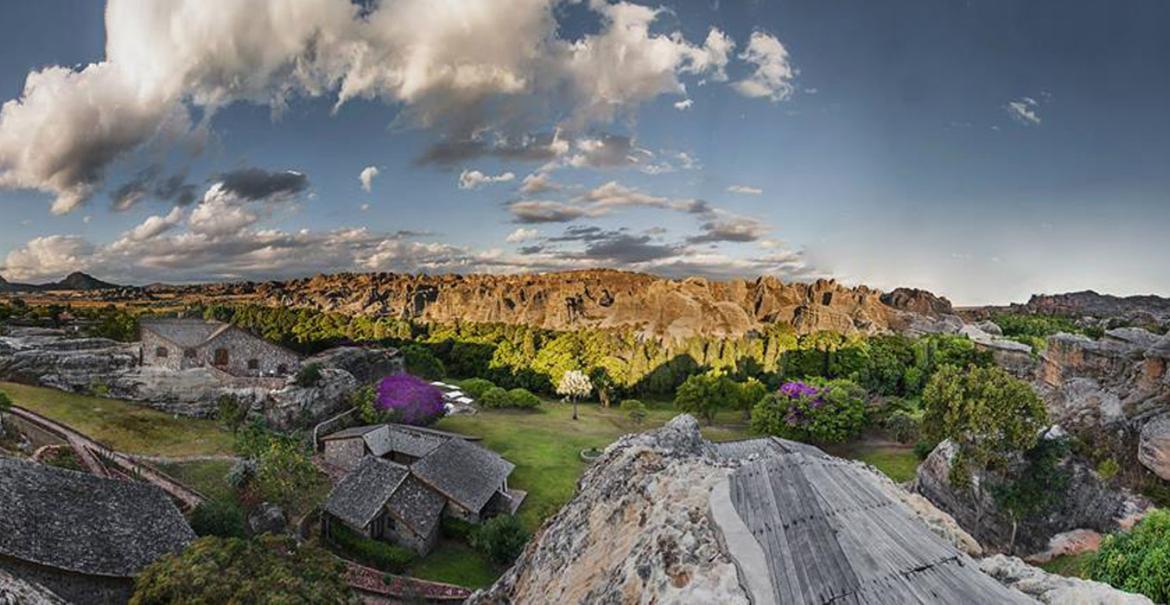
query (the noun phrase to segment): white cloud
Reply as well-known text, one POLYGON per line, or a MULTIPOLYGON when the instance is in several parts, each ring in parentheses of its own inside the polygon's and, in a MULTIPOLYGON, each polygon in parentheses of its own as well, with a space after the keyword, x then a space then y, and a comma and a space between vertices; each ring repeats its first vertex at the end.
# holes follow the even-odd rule
POLYGON ((722 80, 734 43, 721 31, 711 28, 701 45, 687 41, 679 32, 651 33, 651 26, 663 11, 625 2, 591 2, 586 6, 601 17, 600 30, 574 39, 562 38, 553 12, 558 0, 466 0, 459 2, 404 0, 361 6, 348 0, 267 0, 264 4, 223 0, 110 0, 106 10, 106 58, 78 69, 53 66, 29 73, 22 95, 0 108, 0 187, 36 189, 54 195, 53 212, 64 213, 79 207, 101 187, 110 165, 150 143, 169 145, 178 137, 202 134, 217 110, 237 102, 269 105, 276 116, 298 97, 332 96, 337 108, 353 98, 376 99, 400 106, 399 122, 444 129, 461 140, 476 132, 521 132, 530 125, 559 121, 576 130, 626 114, 659 94, 685 94, 684 77, 722 80), (190 115, 201 115, 200 125, 192 127, 190 115))
POLYGON ((369 192, 372 190, 373 179, 379 175, 379 169, 374 166, 368 166, 363 168, 359 175, 359 180, 364 191, 369 192))
POLYGON ((693 99, 689 98, 673 103, 674 108, 680 111, 684 111, 690 109, 693 105, 693 99))
POLYGON ((1021 97, 1020 99, 1009 102, 1005 107, 1005 109, 1011 117, 1019 123, 1026 126, 1033 126, 1041 124, 1041 118, 1038 112, 1038 104, 1035 99, 1028 97, 1021 97))
POLYGON ((459 189, 468 190, 476 189, 485 184, 509 182, 515 179, 514 173, 508 172, 495 176, 487 175, 480 171, 476 170, 465 170, 461 172, 458 183, 459 189))
POLYGON ((14 280, 26 280, 37 279, 48 276, 57 277, 76 271, 88 269, 95 246, 78 236, 70 235, 53 235, 34 238, 23 247, 10 251, 5 259, 4 272, 7 279, 14 280))
POLYGON ((362 203, 360 207, 360 210, 364 212, 368 211, 370 208, 370 204, 366 203, 362 203))
POLYGON ((743 185, 732 185, 727 188, 727 192, 749 195, 761 195, 764 191, 759 188, 743 185))
POLYGON ((756 98, 765 97, 774 102, 782 101, 790 97, 795 91, 793 81, 798 73, 790 63, 788 51, 778 39, 771 35, 755 31, 751 36, 747 47, 739 58, 757 66, 755 72, 748 78, 734 83, 732 87, 744 96, 756 98))
POLYGON ((560 189, 560 186, 552 180, 548 174, 544 172, 538 172, 529 175, 524 178, 520 188, 520 192, 526 195, 530 195, 560 189))
POLYGON ((537 238, 539 235, 539 231, 535 229, 519 227, 506 237, 506 242, 511 243, 519 243, 537 238))
POLYGON ((182 217, 182 210, 178 206, 165 216, 154 215, 149 217, 141 224, 123 234, 121 240, 129 242, 142 242, 159 236, 180 224, 182 217))

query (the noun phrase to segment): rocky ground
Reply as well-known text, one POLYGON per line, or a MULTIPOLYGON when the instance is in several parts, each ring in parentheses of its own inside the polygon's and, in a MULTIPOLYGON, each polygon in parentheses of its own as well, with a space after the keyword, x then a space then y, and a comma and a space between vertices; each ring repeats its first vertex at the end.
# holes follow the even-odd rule
MULTIPOLYGON (((470 597, 471 605, 518 603, 749 603, 735 566, 722 547, 720 532, 707 516, 709 491, 731 471, 715 458, 701 439, 697 423, 688 416, 680 416, 660 430, 625 437, 609 447, 580 480, 578 494, 542 527, 515 565, 493 586, 470 597)), ((1000 557, 984 560, 980 566, 991 576, 1043 603, 1147 604, 1149 600, 1095 583, 1052 575, 1012 558, 1000 557)), ((968 553, 979 554, 980 548, 947 514, 881 476, 883 490, 904 502, 933 531, 968 553)))

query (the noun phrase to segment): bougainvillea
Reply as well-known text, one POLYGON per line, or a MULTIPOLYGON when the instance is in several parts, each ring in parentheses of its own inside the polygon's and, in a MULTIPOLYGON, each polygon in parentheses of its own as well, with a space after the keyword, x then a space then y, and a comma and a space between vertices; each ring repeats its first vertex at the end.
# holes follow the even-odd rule
POLYGON ((864 390, 849 380, 832 380, 813 384, 800 381, 786 382, 774 393, 761 400, 752 410, 751 424, 754 431, 802 441, 823 442, 840 442, 854 436, 863 428, 865 420, 864 390))
POLYGON ((442 392, 438 388, 422 379, 408 374, 397 374, 385 378, 379 383, 375 405, 381 411, 391 413, 398 422, 415 425, 423 425, 431 423, 444 413, 444 404, 442 392))

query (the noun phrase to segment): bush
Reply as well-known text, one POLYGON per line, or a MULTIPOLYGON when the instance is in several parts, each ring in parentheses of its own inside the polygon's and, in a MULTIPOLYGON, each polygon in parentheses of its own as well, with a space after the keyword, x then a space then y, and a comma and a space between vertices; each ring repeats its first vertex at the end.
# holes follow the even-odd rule
POLYGON ((523 388, 515 388, 508 391, 508 399, 510 407, 525 409, 534 409, 540 406, 541 401, 537 396, 528 390, 523 388))
POLYGON ((885 422, 885 427, 895 441, 904 444, 914 443, 918 439, 920 432, 920 421, 910 414, 903 411, 897 411, 890 415, 885 422))
POLYGON ((937 446, 937 442, 920 440, 914 444, 913 452, 919 460, 925 460, 933 451, 937 446))
POLYGON ((645 419, 647 415, 647 409, 644 403, 635 399, 629 399, 621 401, 620 410, 637 425, 640 425, 645 419))
POLYGON ((492 387, 487 390, 480 399, 480 403, 485 407, 492 408, 503 408, 508 406, 509 402, 509 392, 500 387, 492 387))
POLYGON ((441 380, 446 374, 446 370, 442 361, 427 347, 416 344, 410 344, 402 348, 405 370, 411 374, 430 380, 441 380))
POLYGON ((472 398, 479 399, 490 389, 497 386, 489 380, 480 378, 470 378, 459 383, 463 391, 472 398))
POLYGON ((1120 466, 1116 459, 1111 457, 1103 460, 1097 465, 1097 472, 1104 481, 1109 481, 1116 477, 1120 471, 1120 466))
POLYGON ((842 442, 858 434, 864 426, 866 417, 864 390, 853 382, 841 379, 813 383, 797 382, 786 383, 776 392, 767 396, 752 409, 751 426, 756 432, 775 435, 795 440, 818 442, 842 442))
POLYGON ((1130 531, 1113 534, 1104 539, 1096 556, 1088 566, 1091 579, 1107 583, 1119 589, 1142 594, 1159 603, 1170 603, 1170 510, 1156 510, 1151 512, 1130 531))
POLYGON ((361 562, 383 571, 394 573, 403 573, 416 558, 412 550, 384 541, 367 538, 336 521, 330 525, 330 536, 334 543, 348 555, 361 562))
POLYGON ((399 374, 385 377, 378 385, 375 406, 377 410, 394 414, 400 422, 413 425, 425 425, 433 422, 443 415, 445 408, 442 391, 424 380, 409 374, 399 374))
POLYGON ((190 525, 198 536, 217 536, 227 538, 245 538, 246 517, 244 511, 235 501, 226 499, 204 501, 191 512, 190 525))
POLYGON ((248 407, 244 405, 234 396, 226 394, 219 397, 217 401, 217 420, 230 430, 235 431, 243 422, 246 417, 248 411, 248 407))
POLYGON ((530 536, 528 532, 516 517, 509 515, 502 515, 493 518, 481 525, 473 534, 471 540, 471 545, 484 554, 497 564, 505 565, 515 560, 521 553, 530 536))
POLYGON ((311 388, 318 385, 322 377, 321 366, 316 363, 304 365, 297 373, 294 380, 296 385, 303 388, 311 388))
POLYGON ((256 475, 257 465, 256 461, 252 459, 240 459, 233 463, 225 477, 226 482, 237 490, 245 489, 256 475))

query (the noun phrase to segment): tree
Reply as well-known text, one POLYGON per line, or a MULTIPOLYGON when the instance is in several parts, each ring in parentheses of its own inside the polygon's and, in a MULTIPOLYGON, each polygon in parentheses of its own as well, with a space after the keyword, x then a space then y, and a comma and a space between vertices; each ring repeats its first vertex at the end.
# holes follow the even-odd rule
POLYGON ((504 565, 512 563, 521 553, 530 536, 519 519, 511 515, 501 515, 492 518, 473 531, 471 538, 471 545, 486 555, 497 564, 504 565))
POLYGON ((735 382, 719 371, 710 371, 705 373, 690 376, 677 388, 674 402, 675 406, 682 411, 698 415, 709 424, 713 424, 717 411, 722 408, 737 405, 741 394, 735 382))
POLYGON ((745 419, 750 418, 751 411, 755 405, 767 395, 767 387, 761 382, 754 378, 748 378, 747 380, 738 384, 737 406, 743 413, 745 419))
POLYGON ((556 390, 557 394, 567 397, 571 400, 573 407, 573 419, 578 420, 578 400, 589 395, 593 388, 589 378, 582 372, 578 370, 569 370, 564 373, 559 382, 556 390))
POLYGON ((200 536, 215 536, 244 538, 246 533, 246 520, 244 512, 237 502, 231 499, 224 498, 215 500, 208 500, 197 506, 191 513, 190 524, 195 533, 200 536))
POLYGON ((299 545, 292 538, 267 535, 255 540, 245 540, 237 538, 204 537, 196 540, 180 553, 164 556, 145 568, 135 581, 135 589, 130 601, 131 605, 159 605, 177 603, 195 605, 232 603, 357 603, 356 598, 343 579, 344 565, 329 553, 308 543, 299 545))
POLYGON ((267 446, 257 459, 256 475, 252 483, 260 497, 269 502, 277 504, 286 510, 300 511, 312 504, 307 500, 313 492, 312 488, 318 480, 316 467, 312 464, 309 453, 303 445, 294 439, 273 435, 268 441, 267 446))
POLYGON ((390 413, 400 422, 413 425, 425 425, 433 422, 443 415, 445 408, 442 392, 435 386, 418 377, 404 373, 385 377, 378 383, 375 406, 379 410, 390 413))
POLYGON ((1150 512, 1130 531, 1111 534, 1103 540, 1099 550, 1089 565, 1089 576, 1094 580, 1104 582, 1123 590, 1143 594, 1158 603, 1170 603, 1170 510, 1161 509, 1150 512))
POLYGON ((760 400, 753 409, 751 417, 751 426, 756 432, 775 435, 795 440, 817 442, 842 442, 858 434, 865 425, 866 416, 864 390, 853 382, 843 379, 813 382, 792 381, 783 384, 778 391, 760 400))
POLYGON ((958 446, 958 456, 950 473, 962 485, 970 479, 970 473, 1004 463, 1013 455, 1026 451, 1036 444, 1039 432, 1048 420, 1044 405, 1028 384, 1013 377, 998 367, 981 368, 972 366, 965 369, 947 365, 940 368, 929 381, 923 393, 924 406, 923 430, 928 439, 938 442, 948 438, 958 446))
POLYGON ((427 347, 416 344, 412 344, 402 347, 405 369, 411 374, 430 380, 440 380, 445 376, 446 370, 442 361, 427 347))
POLYGON ((647 415, 647 410, 645 404, 638 400, 632 399, 628 399, 621 402, 620 408, 636 425, 640 425, 645 419, 647 415))

